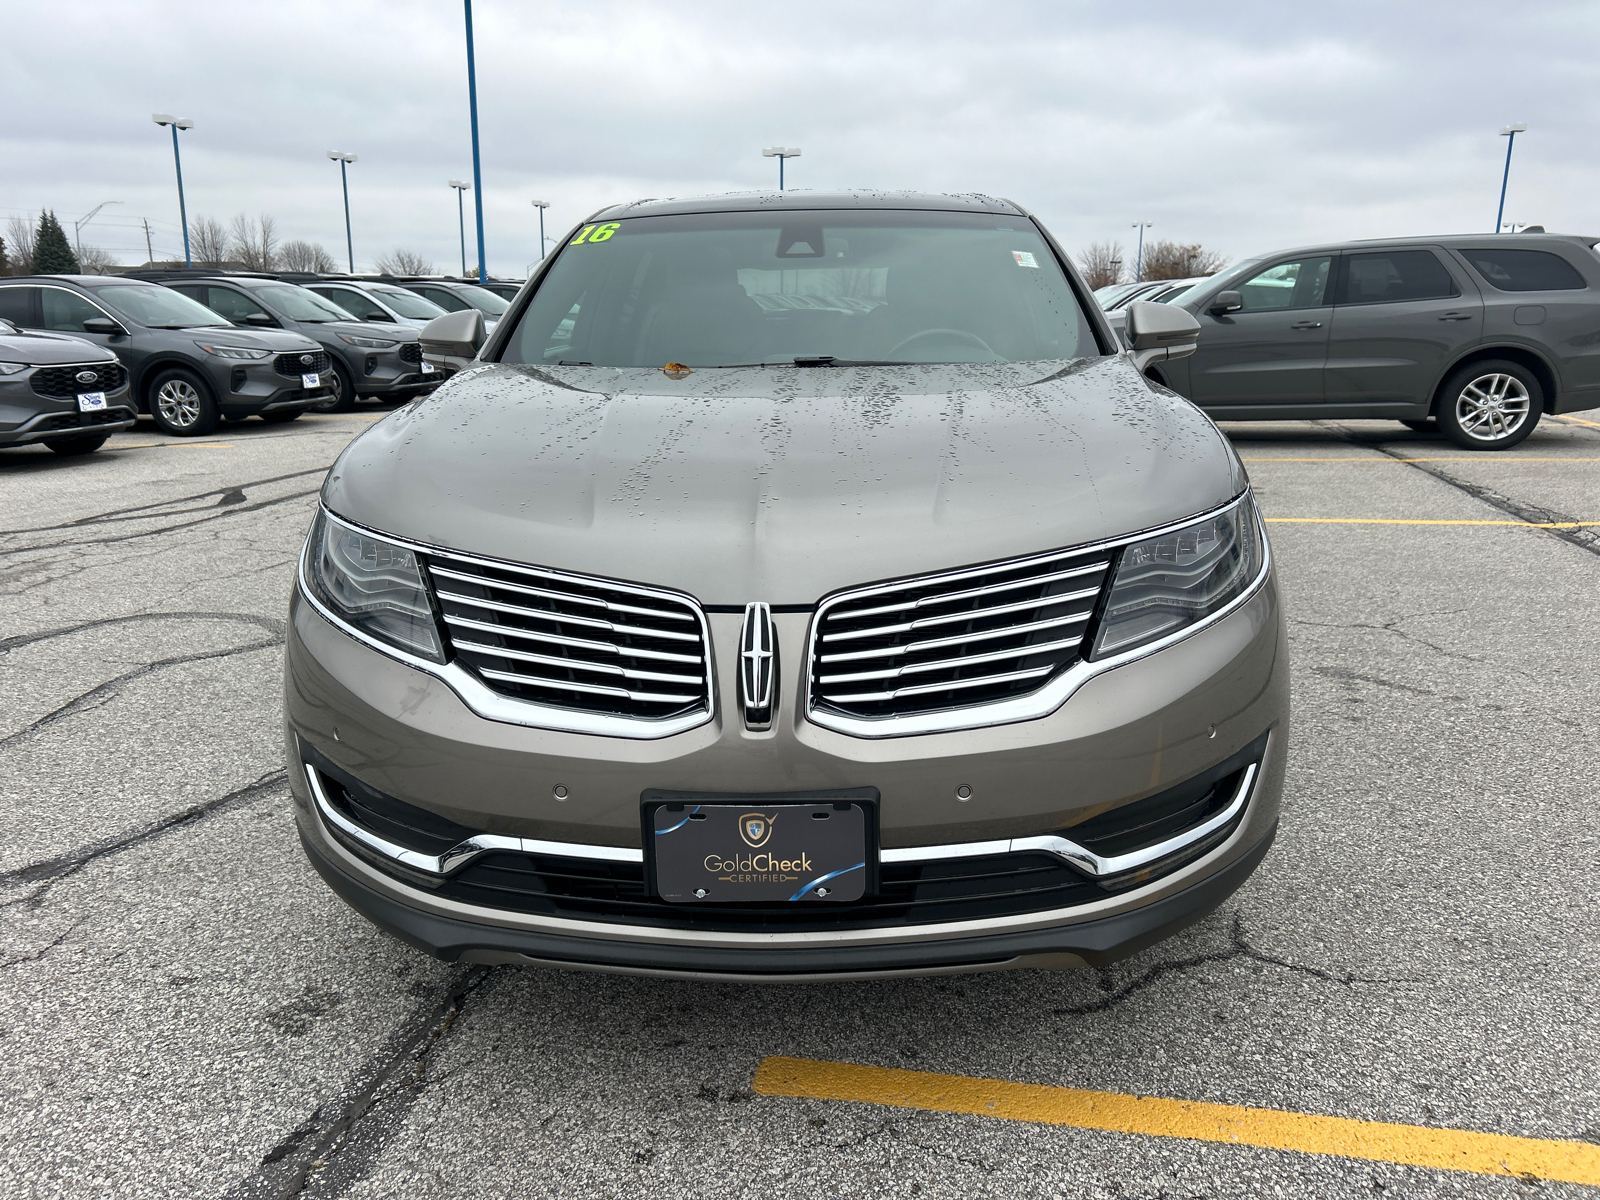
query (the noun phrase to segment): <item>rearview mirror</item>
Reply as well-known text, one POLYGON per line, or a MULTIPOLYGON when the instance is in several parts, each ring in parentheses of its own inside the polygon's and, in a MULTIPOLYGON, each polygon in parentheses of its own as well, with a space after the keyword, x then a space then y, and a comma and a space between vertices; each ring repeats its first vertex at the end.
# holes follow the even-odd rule
POLYGON ((86 332, 104 335, 118 335, 125 334, 126 330, 114 320, 108 317, 90 317, 83 321, 82 326, 86 332))
MULTIPOLYGON (((475 357, 485 340, 485 329, 483 313, 474 307, 446 314, 429 322, 421 331, 419 336, 424 354, 444 359, 462 360, 461 365, 475 357)), ((438 365, 457 365, 446 362, 438 365)))
POLYGON ((1186 356, 1195 353, 1201 331, 1200 323, 1186 310, 1172 305, 1137 301, 1128 305, 1124 338, 1141 373, 1154 362, 1186 356))
POLYGON ((1224 290, 1215 295, 1208 306, 1207 311, 1212 315, 1224 315, 1239 311, 1243 309, 1242 298, 1238 291, 1224 290))
POLYGON ((254 312, 246 315, 243 319, 246 324, 254 326, 276 326, 277 323, 274 318, 265 313, 259 312, 254 312))

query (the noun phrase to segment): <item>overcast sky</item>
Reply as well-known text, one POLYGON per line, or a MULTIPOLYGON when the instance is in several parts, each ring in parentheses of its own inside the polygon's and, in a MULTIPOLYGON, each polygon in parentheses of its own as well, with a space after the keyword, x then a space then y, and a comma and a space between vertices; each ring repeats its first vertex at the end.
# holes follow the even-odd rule
MULTIPOLYGON (((535 198, 548 200, 551 237, 608 201, 773 187, 777 172, 763 145, 802 147, 787 169, 791 186, 979 191, 1010 197, 1033 209, 1071 249, 1101 238, 1132 241, 1134 220, 1154 221, 1150 235, 1203 244, 1233 258, 1323 239, 1491 230, 1510 122, 1527 121, 1513 158, 1506 219, 1600 235, 1600 5, 1589 3, 1101 4, 855 0, 844 3, 547 3, 536 0, 476 0, 475 9, 485 223, 490 271, 519 278, 539 255, 535 198)), ((82 233, 126 262, 145 260, 141 217, 150 219, 157 258, 182 254, 169 133, 150 123, 156 110, 191 118, 182 157, 190 216, 272 213, 282 235, 322 242, 342 262, 345 238, 334 148, 360 155, 349 174, 357 269, 397 246, 422 252, 442 271, 460 268, 455 198, 446 181, 472 173, 461 3, 450 0, 329 3, 9 2, 0 27, 0 216, 52 208, 68 227, 100 201, 115 199, 82 233)))

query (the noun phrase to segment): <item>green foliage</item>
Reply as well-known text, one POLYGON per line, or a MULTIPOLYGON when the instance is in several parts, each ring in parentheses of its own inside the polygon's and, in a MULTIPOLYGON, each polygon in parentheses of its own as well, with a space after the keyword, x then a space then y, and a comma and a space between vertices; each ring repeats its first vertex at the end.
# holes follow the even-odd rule
POLYGON ((52 211, 46 211, 41 215, 33 261, 33 271, 38 274, 80 274, 82 269, 60 224, 52 211))

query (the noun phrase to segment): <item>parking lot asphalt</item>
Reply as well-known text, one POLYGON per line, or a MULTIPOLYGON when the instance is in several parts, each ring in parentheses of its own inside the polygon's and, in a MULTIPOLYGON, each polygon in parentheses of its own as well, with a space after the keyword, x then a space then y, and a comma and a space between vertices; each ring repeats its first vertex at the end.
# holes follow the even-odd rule
POLYGON ((1594 1196, 1591 1186, 1429 1166, 1301 1148, 1294 1137, 1203 1141, 1157 1122, 1118 1128, 983 1101, 985 1081, 1177 1101, 1278 1111, 1285 1129, 1321 1116, 1566 1144, 1600 1145, 1600 922, 1596 918, 1596 598, 1600 575, 1600 413, 1547 421, 1515 452, 1473 455, 1387 422, 1229 425, 1262 500, 1290 613, 1295 711, 1283 823, 1274 849, 1244 888, 1202 923, 1104 972, 1002 974, 771 988, 439 963, 379 933, 334 897, 302 858, 289 810, 279 720, 283 627, 295 560, 325 468, 375 413, 232 425, 201 441, 169 441, 142 424, 84 460, 31 449, 0 453, 0 1194, 9 1196, 690 1197, 1022 1196, 1149 1197, 1594 1196), (786 1085, 792 1059, 856 1065, 849 1092, 786 1085), (902 1070, 977 1080, 916 1091, 902 1070))

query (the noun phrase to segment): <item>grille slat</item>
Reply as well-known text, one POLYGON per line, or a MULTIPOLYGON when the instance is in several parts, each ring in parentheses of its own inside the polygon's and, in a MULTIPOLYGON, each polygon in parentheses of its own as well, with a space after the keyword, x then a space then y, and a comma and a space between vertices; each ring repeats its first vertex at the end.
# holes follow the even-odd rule
POLYGON ((398 356, 404 363, 417 364, 422 361, 422 351, 419 342, 403 342, 398 349, 398 356))
POLYGON ((812 708, 856 718, 885 719, 998 703, 1032 693, 1077 660, 1110 568, 1110 551, 1056 553, 895 582, 834 597, 825 603, 817 619, 810 667, 812 708))
POLYGON ((496 692, 532 703, 648 722, 711 710, 706 628, 702 612, 692 599, 644 587, 434 552, 424 559, 455 659, 496 692))
POLYGON ((120 363, 97 363, 92 363, 47 367, 36 370, 30 380, 32 390, 37 394, 57 399, 72 398, 81 393, 95 391, 109 393, 121 389, 126 382, 127 372, 120 363), (97 380, 88 384, 77 381, 75 377, 81 371, 92 371, 98 376, 97 380))

